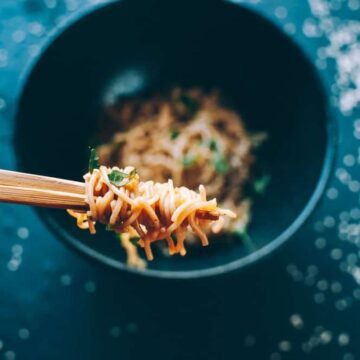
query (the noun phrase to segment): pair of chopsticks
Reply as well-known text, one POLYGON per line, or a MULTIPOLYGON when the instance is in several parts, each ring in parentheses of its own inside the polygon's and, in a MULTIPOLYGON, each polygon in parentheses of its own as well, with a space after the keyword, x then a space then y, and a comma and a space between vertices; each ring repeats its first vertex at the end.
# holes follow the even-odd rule
MULTIPOLYGON (((82 210, 84 211, 88 209, 88 205, 85 200, 85 187, 84 183, 63 179, 12 171, 4 170, 0 170, 0 202, 4 202, 63 209, 82 210)), ((197 210, 196 215, 200 219, 217 220, 219 217, 219 213, 215 212, 197 210)))
POLYGON ((5 202, 30 205, 35 206, 41 206, 53 208, 80 210, 86 210, 88 206, 85 201, 85 188, 84 183, 68 180, 24 173, 4 170, 0 170, 0 202, 5 202))

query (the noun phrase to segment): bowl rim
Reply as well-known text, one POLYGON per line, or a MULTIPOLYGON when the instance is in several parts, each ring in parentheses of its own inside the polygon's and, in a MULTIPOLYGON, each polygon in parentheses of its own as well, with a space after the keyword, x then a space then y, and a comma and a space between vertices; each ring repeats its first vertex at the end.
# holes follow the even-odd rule
MULTIPOLYGON (((334 163, 336 149, 338 129, 335 119, 335 115, 330 111, 331 107, 327 99, 329 92, 319 72, 312 63, 309 56, 301 47, 298 42, 285 33, 276 22, 270 19, 262 13, 243 4, 239 4, 229 0, 220 1, 241 7, 245 11, 254 14, 278 29, 296 46, 313 70, 313 75, 325 97, 326 135, 326 147, 321 170, 317 183, 307 203, 295 219, 282 233, 265 245, 253 252, 243 257, 225 264, 203 269, 178 271, 147 269, 138 269, 132 268, 121 262, 108 257, 84 244, 68 233, 52 219, 44 209, 36 208, 36 211, 55 237, 60 238, 63 243, 76 250, 86 258, 114 269, 124 271, 131 274, 152 278, 175 279, 191 279, 206 278, 242 270, 251 266, 270 255, 295 234, 310 217, 323 194, 329 179, 334 163)), ((52 28, 39 44, 39 52, 28 60, 18 78, 19 91, 15 105, 15 131, 21 103, 26 86, 34 68, 46 51, 61 34, 82 19, 101 9, 119 4, 123 0, 102 0, 103 2, 85 5, 79 10, 66 16, 64 20, 52 28)), ((12 147, 15 153, 15 167, 21 170, 22 165, 18 157, 18 152, 15 146, 12 147)))

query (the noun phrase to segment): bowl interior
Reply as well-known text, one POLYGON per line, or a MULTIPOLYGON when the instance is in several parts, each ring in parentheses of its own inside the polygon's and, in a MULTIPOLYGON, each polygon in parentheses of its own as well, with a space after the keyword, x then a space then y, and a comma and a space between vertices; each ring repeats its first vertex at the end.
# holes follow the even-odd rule
MULTIPOLYGON (((185 258, 167 258, 160 256, 149 265, 150 269, 164 270, 177 272, 212 268, 241 260, 252 251, 261 248, 283 234, 300 215, 312 196, 322 172, 327 146, 327 119, 324 95, 312 67, 297 46, 275 26, 260 16, 240 6, 221 1, 135 1, 111 3, 81 18, 56 37, 40 56, 27 78, 19 105, 16 123, 15 142, 20 169, 28 172, 79 180, 86 171, 90 139, 99 128, 99 118, 107 102, 116 97, 124 97, 149 92, 165 91, 175 85, 219 89, 223 95, 242 116, 249 131, 266 131, 269 139, 261 148, 257 165, 271 175, 271 181, 266 193, 255 201, 249 233, 254 245, 253 250, 238 240, 227 246, 215 245, 199 250, 190 248, 185 258)), ((121 268, 126 257, 111 234, 99 228, 99 236, 92 236, 77 228, 74 221, 64 211, 40 210, 41 215, 56 232, 85 251, 92 250, 92 254, 99 255, 121 268)))

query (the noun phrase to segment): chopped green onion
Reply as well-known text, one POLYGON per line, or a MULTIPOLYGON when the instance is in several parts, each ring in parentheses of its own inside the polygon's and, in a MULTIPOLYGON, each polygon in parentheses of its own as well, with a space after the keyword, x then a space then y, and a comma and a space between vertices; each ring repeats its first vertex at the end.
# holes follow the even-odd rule
POLYGON ((216 152, 213 159, 214 163, 215 170, 220 174, 225 174, 228 172, 230 167, 226 159, 225 158, 221 153, 217 152, 216 152))
POLYGON ((92 173, 94 169, 98 169, 99 167, 99 157, 96 151, 96 149, 92 148, 90 148, 90 155, 88 169, 90 173, 92 173))
POLYGON ((170 139, 173 140, 177 138, 179 136, 180 132, 178 129, 171 129, 170 134, 170 139))
POLYGON ((137 172, 136 173, 136 169, 134 169, 128 174, 119 170, 112 170, 108 177, 110 181, 110 183, 118 187, 120 187, 128 184, 135 176, 137 172))
POLYGON ((218 151, 218 147, 216 141, 214 139, 210 139, 208 142, 208 146, 211 151, 214 151, 212 152, 218 151))
POLYGON ((182 164, 184 168, 189 168, 196 164, 197 159, 197 155, 185 155, 182 160, 182 164))
POLYGON ((138 243, 138 242, 141 238, 137 236, 133 237, 131 237, 130 240, 131 243, 136 246, 138 243))
POLYGON ((200 106, 199 102, 191 96, 185 93, 180 93, 175 99, 176 102, 177 100, 179 104, 183 106, 188 114, 186 115, 190 116, 194 116, 197 112, 199 110, 200 106))

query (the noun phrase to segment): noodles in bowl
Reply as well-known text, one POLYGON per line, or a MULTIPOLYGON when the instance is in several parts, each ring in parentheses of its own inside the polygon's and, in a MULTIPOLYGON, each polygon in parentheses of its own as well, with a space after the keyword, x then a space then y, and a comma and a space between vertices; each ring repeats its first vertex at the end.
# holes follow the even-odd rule
MULTIPOLYGON (((222 217, 212 227, 213 232, 219 234, 226 232, 244 233, 250 219, 251 199, 247 195, 244 188, 251 178, 251 167, 255 160, 254 149, 264 138, 263 134, 250 135, 246 130, 240 116, 232 110, 222 105, 218 91, 206 93, 199 89, 186 90, 174 88, 168 96, 154 96, 146 99, 142 98, 129 99, 121 103, 115 103, 107 109, 105 128, 102 135, 102 144, 97 149, 100 163, 109 166, 125 167, 127 163, 135 166, 142 180, 164 183, 171 188, 182 186, 191 189, 206 187, 206 192, 210 198, 216 198, 220 207, 229 209, 238 216, 222 217)), ((195 244, 194 237, 191 233, 187 237, 187 242, 195 244)), ((181 243, 183 235, 176 234, 181 243)), ((121 240, 122 244, 127 243, 127 235, 125 240, 121 240)), ((189 221, 194 231, 195 225, 189 221)), ((195 230, 198 236, 203 237, 195 230)))

